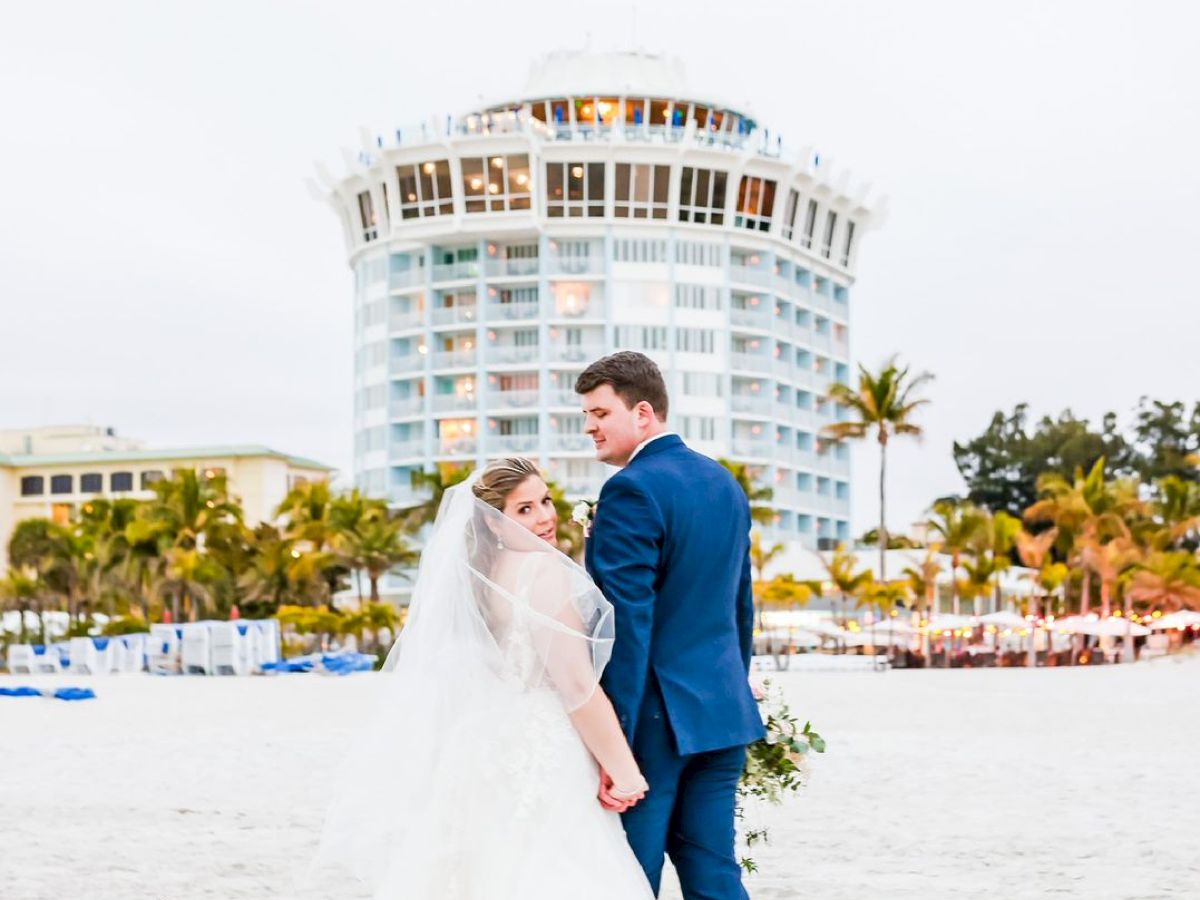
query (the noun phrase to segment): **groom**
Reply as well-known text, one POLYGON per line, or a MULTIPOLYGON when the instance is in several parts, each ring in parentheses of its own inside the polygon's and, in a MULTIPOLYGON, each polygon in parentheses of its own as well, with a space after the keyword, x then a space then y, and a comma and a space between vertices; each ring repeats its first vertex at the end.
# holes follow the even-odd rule
POLYGON ((600 797, 605 806, 622 811, 625 834, 657 895, 666 853, 672 857, 686 900, 743 900, 746 896, 734 850, 735 795, 748 744, 763 736, 763 726, 747 680, 752 644, 753 610, 749 556, 750 509, 743 491, 723 466, 689 449, 667 426, 668 396, 659 368, 645 355, 623 350, 592 363, 575 382, 599 461, 622 468, 602 487, 585 553, 588 571, 615 608, 616 640, 602 681, 651 790, 632 808, 610 795, 611 781, 602 775, 600 797))

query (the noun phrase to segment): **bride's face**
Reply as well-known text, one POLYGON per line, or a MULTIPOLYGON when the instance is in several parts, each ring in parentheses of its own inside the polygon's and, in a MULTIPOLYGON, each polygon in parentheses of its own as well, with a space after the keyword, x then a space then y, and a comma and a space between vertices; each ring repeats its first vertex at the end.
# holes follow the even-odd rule
POLYGON ((549 543, 555 544, 558 516, 546 484, 539 476, 531 475, 508 495, 502 513, 549 543))

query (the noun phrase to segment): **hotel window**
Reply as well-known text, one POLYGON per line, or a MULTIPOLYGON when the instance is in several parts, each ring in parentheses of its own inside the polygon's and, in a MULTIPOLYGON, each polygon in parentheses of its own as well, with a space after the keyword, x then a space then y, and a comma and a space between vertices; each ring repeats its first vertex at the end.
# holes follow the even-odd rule
MULTIPOLYGON (((848 220, 847 225, 841 263, 843 267, 849 267, 856 227, 854 221, 848 220)), ((835 288, 835 298, 842 299, 837 296, 837 292, 841 288, 835 288)))
POLYGON ((615 191, 616 195, 614 213, 617 218, 639 218, 666 219, 669 202, 669 188, 670 166, 661 165, 617 163, 615 170, 615 191))
POLYGON ((518 154, 483 158, 465 158, 461 160, 466 213, 530 209, 532 184, 528 154, 518 154))
POLYGON ((712 441, 716 439, 716 422, 713 417, 684 416, 682 420, 682 435, 685 440, 712 441))
POLYGON ((164 473, 160 470, 147 470, 140 473, 140 485, 143 490, 150 490, 154 484, 164 479, 164 473))
POLYGON ((21 478, 21 496, 39 496, 44 494, 45 490, 45 479, 41 476, 25 476, 21 478))
POLYGON ((113 492, 125 492, 133 490, 133 473, 126 471, 124 472, 114 472, 110 474, 110 490, 113 492))
POLYGON ((103 489, 103 479, 101 473, 86 473, 80 476, 80 493, 101 493, 103 489))
POLYGON ((666 241, 661 240, 618 239, 613 242, 613 261, 622 262, 649 263, 662 263, 667 261, 666 241))
POLYGON ((713 243, 694 241, 680 241, 675 246, 675 263, 699 266, 718 267, 722 265, 721 245, 713 243))
POLYGON ((682 352, 699 353, 714 353, 714 334, 712 330, 704 329, 682 328, 677 331, 676 349, 682 352))
POLYGON ((826 218, 825 230, 823 244, 821 250, 822 254, 826 259, 831 256, 832 245, 837 221, 837 213, 828 210, 826 218))
POLYGON ((717 373, 699 372, 686 372, 682 373, 682 393, 687 396, 708 397, 723 397, 723 376, 717 373))
POLYGON ((679 308, 709 311, 719 311, 722 307, 719 288, 709 285, 675 284, 675 306, 679 308))
POLYGON ((774 202, 776 184, 774 181, 752 176, 743 176, 740 182, 735 223, 739 227, 744 227, 752 230, 769 231, 774 202))
POLYGON ((398 166, 396 170, 400 193, 399 208, 403 219, 453 214, 452 191, 449 162, 445 160, 434 160, 417 164, 398 166))
POLYGON ((688 167, 684 166, 681 172, 679 199, 679 220, 683 222, 708 223, 722 226, 726 195, 727 172, 722 171, 688 167))
POLYGON ((494 292, 498 303, 503 305, 510 304, 537 304, 539 300, 539 291, 537 286, 527 287, 490 289, 489 293, 494 292))
POLYGON ((604 163, 592 163, 570 162, 564 163, 546 162, 546 201, 548 217, 591 217, 602 218, 604 214, 604 163))
POLYGON ((623 349, 642 350, 668 350, 667 328, 658 326, 617 326, 614 330, 614 337, 616 346, 623 349))
POLYGON ((799 198, 799 194, 795 189, 789 190, 782 223, 782 237, 786 240, 792 239, 794 230, 795 218, 797 210, 799 198))
POLYGON ((69 494, 73 493, 73 475, 52 475, 50 481, 50 494, 69 494))
POLYGON ((363 191, 358 194, 358 204, 363 232, 364 241, 371 241, 376 239, 378 235, 377 228, 377 219, 373 205, 373 199, 369 191, 363 191))
POLYGON ((818 208, 817 200, 809 199, 806 211, 803 231, 803 235, 800 242, 803 247, 807 248, 811 248, 813 240, 818 208))

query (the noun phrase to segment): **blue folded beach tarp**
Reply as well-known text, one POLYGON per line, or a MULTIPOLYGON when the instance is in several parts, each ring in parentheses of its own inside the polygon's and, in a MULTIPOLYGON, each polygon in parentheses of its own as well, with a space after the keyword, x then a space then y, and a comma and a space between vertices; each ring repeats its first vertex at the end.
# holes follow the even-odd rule
POLYGON ((60 688, 48 693, 40 689, 28 686, 18 686, 16 687, 0 687, 0 696, 11 696, 15 697, 38 696, 69 701, 92 699, 97 697, 91 688, 68 687, 60 688))
POLYGON ((285 659, 276 663, 263 663, 262 668, 263 672, 286 673, 294 673, 318 671, 330 674, 343 675, 363 671, 372 671, 377 663, 374 655, 350 652, 317 654, 285 659))

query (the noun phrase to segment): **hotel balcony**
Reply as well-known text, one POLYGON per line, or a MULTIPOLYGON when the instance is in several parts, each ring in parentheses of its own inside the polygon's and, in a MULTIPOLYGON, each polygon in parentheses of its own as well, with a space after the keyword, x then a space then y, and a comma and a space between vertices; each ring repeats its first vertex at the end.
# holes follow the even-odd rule
POLYGON ((524 321, 537 319, 540 313, 540 303, 534 302, 502 303, 491 302, 486 305, 486 320, 490 322, 501 323, 513 321, 524 321))
POLYGON ((445 394, 434 394, 432 398, 432 408, 435 413, 451 411, 464 411, 473 412, 478 408, 477 395, 473 393, 467 394, 449 393, 445 394))
POLYGON ((731 325, 737 328, 749 328, 766 331, 774 329, 778 322, 764 309, 747 309, 731 308, 730 313, 731 325))
POLYGON ((439 456, 466 457, 474 456, 477 452, 478 442, 475 437, 461 437, 448 439, 439 439, 435 445, 435 453, 439 456))
POLYGON ((540 358, 540 349, 537 345, 529 346, 495 345, 486 348, 485 357, 488 364, 511 365, 521 365, 536 364, 540 358))
POLYGON ((474 324, 478 319, 478 307, 472 303, 466 305, 438 308, 432 309, 432 324, 435 326, 453 324, 474 324))
POLYGON ((764 354, 753 354, 734 351, 730 353, 730 365, 732 370, 748 371, 769 374, 772 370, 773 359, 764 354))
POLYGON ((421 329, 424 325, 424 313, 420 311, 413 311, 413 312, 393 314, 389 319, 389 331, 399 331, 415 329, 421 329))
POLYGON ((773 288, 777 278, 769 269, 735 264, 731 264, 729 270, 731 283, 746 284, 769 288, 773 288))
POLYGON ((424 370, 425 360, 425 356, 419 353, 404 356, 392 357, 389 361, 388 367, 390 376, 400 375, 418 372, 424 370))
POLYGON ((764 418, 770 417, 773 413, 774 404, 769 398, 758 394, 739 395, 735 394, 731 396, 731 408, 734 414, 750 415, 755 417, 764 418))
POLYGON ((585 364, 604 356, 607 351, 604 344, 582 344, 578 345, 562 344, 552 344, 549 350, 549 357, 551 362, 561 362, 585 364))
POLYGON ((548 404, 551 407, 566 407, 576 411, 580 410, 581 402, 580 395, 570 388, 559 388, 550 390, 548 404))
POLYGON ((773 442, 763 437, 754 438, 734 437, 731 442, 731 448, 733 456, 740 459, 758 459, 769 460, 774 454, 775 446, 773 442))
POLYGON ((475 261, 469 261, 446 264, 432 266, 432 279, 434 283, 477 279, 480 271, 479 263, 475 261))
POLYGON ((560 276, 599 276, 604 274, 605 270, 604 260, 600 257, 586 256, 588 257, 551 257, 546 260, 546 272, 552 278, 560 276))
POLYGON ((389 290, 396 291, 423 285, 425 281, 425 271, 422 267, 405 271, 397 272, 392 272, 389 276, 389 290))
POLYGON ((541 393, 537 390, 510 390, 508 391, 490 391, 485 394, 485 409, 489 411, 511 409, 526 410, 537 407, 541 393))
POLYGON ((519 435, 494 435, 490 434, 486 436, 484 447, 486 452, 490 455, 511 454, 519 454, 536 452, 538 448, 539 436, 535 434, 519 435))
POLYGON ((485 274, 488 278, 513 277, 536 277, 539 272, 540 259, 534 258, 498 259, 489 259, 485 261, 485 274))
POLYGON ((551 436, 549 443, 551 452, 573 453, 578 452, 594 452, 594 443, 591 437, 585 434, 563 434, 551 436))
POLYGON ((389 460, 394 463, 423 458, 425 451, 425 445, 423 440, 410 440, 401 442, 394 442, 388 447, 389 460))
POLYGON ((553 306, 550 313, 551 318, 574 320, 583 319, 603 319, 605 315, 605 309, 603 303, 595 301, 585 301, 575 306, 559 303, 553 306))
POLYGON ((432 364, 435 369, 454 368, 474 368, 477 364, 478 356, 474 349, 470 350, 450 351, 443 351, 432 354, 432 364))
POLYGON ((395 418, 414 417, 423 415, 425 411, 425 405, 424 398, 419 396, 393 400, 389 407, 390 417, 395 418))

